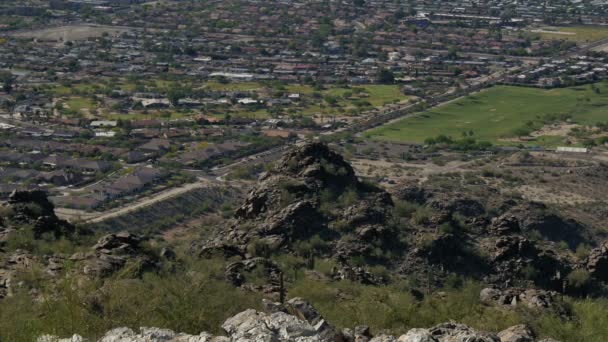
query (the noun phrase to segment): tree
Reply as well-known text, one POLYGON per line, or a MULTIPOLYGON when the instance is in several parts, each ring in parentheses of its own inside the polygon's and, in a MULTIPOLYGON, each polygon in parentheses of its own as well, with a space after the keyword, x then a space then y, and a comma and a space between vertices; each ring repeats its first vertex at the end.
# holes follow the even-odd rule
POLYGON ((458 59, 458 50, 456 47, 452 46, 453 47, 449 47, 447 57, 450 60, 454 60, 458 59))
POLYGON ((378 77, 378 81, 381 83, 390 84, 394 83, 395 78, 393 72, 392 72, 389 70, 383 68, 379 70, 378 77))
POLYGON ((13 77, 11 73, 6 71, 2 71, 1 73, 0 71, 0 83, 2 83, 2 87, 3 89, 6 93, 10 93, 12 89, 13 81, 13 77))
POLYGON ((591 278, 589 272, 583 269, 576 269, 570 273, 567 277, 567 283, 572 290, 583 293, 587 290, 591 282, 591 278))

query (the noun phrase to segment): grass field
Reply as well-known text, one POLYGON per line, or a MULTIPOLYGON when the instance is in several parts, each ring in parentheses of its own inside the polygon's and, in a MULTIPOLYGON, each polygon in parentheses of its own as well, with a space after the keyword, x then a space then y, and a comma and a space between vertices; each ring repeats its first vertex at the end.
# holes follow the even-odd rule
MULTIPOLYGON (((262 98, 275 98, 277 92, 301 94, 300 101, 285 107, 285 111, 291 114, 307 116, 317 115, 326 116, 355 115, 360 112, 375 107, 380 107, 390 103, 407 101, 410 97, 402 94, 398 85, 367 85, 348 87, 329 85, 322 89, 306 84, 297 84, 283 85, 270 82, 235 82, 223 83, 215 81, 200 82, 196 81, 181 81, 158 79, 148 81, 123 79, 106 79, 98 79, 94 82, 84 81, 68 85, 55 85, 47 89, 50 95, 64 98, 66 104, 72 110, 83 114, 83 110, 94 106, 84 100, 89 95, 103 94, 113 90, 120 89, 131 93, 141 91, 164 93, 170 89, 178 87, 216 91, 234 91, 251 92, 262 98), (327 103, 328 98, 332 99, 334 103, 327 103)), ((229 114, 234 117, 261 118, 270 117, 270 110, 266 108, 249 108, 235 106, 228 108, 223 107, 206 109, 208 115, 219 117, 229 114)), ((116 118, 163 117, 165 113, 111 113, 107 118, 111 119, 116 118)), ((184 117, 181 113, 171 113, 171 118, 184 117)))
POLYGON ((78 97, 75 97, 71 98, 67 101, 65 103, 69 108, 75 111, 81 112, 84 110, 92 109, 95 108, 95 103, 91 100, 87 98, 78 97))
POLYGON ((571 27, 558 27, 546 28, 541 30, 540 37, 544 39, 562 39, 577 42, 593 42, 604 38, 608 38, 608 27, 598 26, 573 26, 571 27), (551 31, 555 31, 555 33, 549 32, 551 31))
MULTIPOLYGON (((519 87, 497 86, 438 107, 366 132, 365 136, 373 139, 405 142, 422 143, 425 139, 442 134, 458 139, 466 132, 472 131, 477 139, 503 144, 509 144, 501 139, 518 136, 517 132, 529 122, 541 122, 549 116, 558 117, 568 116, 573 123, 584 124, 591 124, 608 121, 608 85, 604 83, 596 84, 597 92, 589 86, 547 90, 519 87)), ((540 136, 531 144, 550 145, 560 144, 560 137, 540 136)))

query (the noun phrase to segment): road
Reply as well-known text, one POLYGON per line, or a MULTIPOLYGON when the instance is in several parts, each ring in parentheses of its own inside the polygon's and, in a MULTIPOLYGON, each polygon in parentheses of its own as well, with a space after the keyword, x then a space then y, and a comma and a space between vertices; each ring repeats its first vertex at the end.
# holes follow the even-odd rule
POLYGON ((274 160, 281 155, 283 151, 290 148, 290 146, 280 146, 245 157, 232 164, 212 169, 211 174, 204 176, 198 177, 196 182, 186 184, 169 189, 164 190, 143 198, 138 199, 121 207, 109 209, 105 211, 100 211, 90 212, 82 210, 63 208, 56 208, 55 211, 58 217, 74 222, 98 223, 102 221, 124 215, 136 210, 147 207, 156 203, 182 195, 193 190, 207 187, 216 186, 223 182, 223 177, 229 173, 236 167, 255 162, 274 160))
POLYGON ((91 223, 97 223, 112 218, 124 215, 128 213, 154 204, 183 194, 193 190, 203 188, 213 184, 208 179, 200 178, 196 182, 187 184, 162 191, 148 197, 142 198, 133 202, 129 203, 125 206, 111 209, 101 212, 89 212, 81 210, 62 208, 56 208, 55 211, 58 217, 72 221, 77 221, 91 223))

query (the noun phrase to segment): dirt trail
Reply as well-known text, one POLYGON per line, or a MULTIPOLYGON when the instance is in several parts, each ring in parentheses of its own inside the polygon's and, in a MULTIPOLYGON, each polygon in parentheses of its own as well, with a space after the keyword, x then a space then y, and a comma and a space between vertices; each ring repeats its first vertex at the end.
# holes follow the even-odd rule
POLYGON ((199 182, 186 184, 179 187, 173 188, 157 193, 150 197, 143 198, 126 206, 113 209, 103 212, 88 212, 80 210, 61 208, 57 208, 55 211, 58 217, 69 220, 81 220, 88 223, 98 223, 108 219, 124 215, 128 213, 154 204, 190 191, 208 186, 212 183, 207 180, 202 179, 198 181, 199 182))

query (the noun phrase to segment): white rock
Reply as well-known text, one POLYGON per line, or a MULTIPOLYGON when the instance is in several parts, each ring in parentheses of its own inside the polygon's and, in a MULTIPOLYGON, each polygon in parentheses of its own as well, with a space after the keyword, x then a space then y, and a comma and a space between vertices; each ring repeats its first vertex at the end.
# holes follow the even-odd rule
POLYGON ((415 328, 408 331, 406 334, 399 337, 398 342, 437 342, 437 341, 428 330, 424 329, 415 328))
POLYGON ((369 341, 372 342, 395 342, 397 341, 394 336, 384 334, 380 334, 380 335, 374 337, 369 341))
POLYGON ((49 335, 45 335, 38 337, 37 342, 82 342, 86 341, 82 336, 74 334, 72 337, 68 338, 59 338, 56 336, 49 335))

